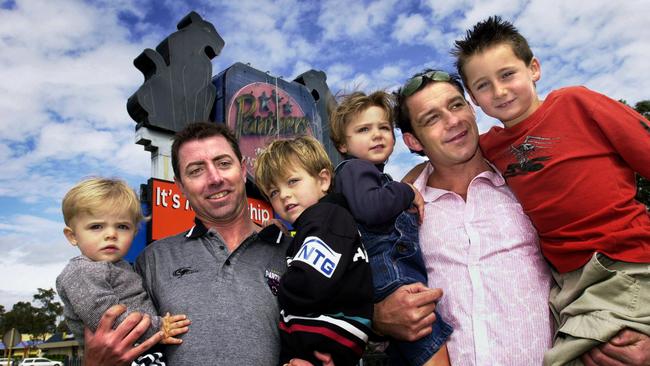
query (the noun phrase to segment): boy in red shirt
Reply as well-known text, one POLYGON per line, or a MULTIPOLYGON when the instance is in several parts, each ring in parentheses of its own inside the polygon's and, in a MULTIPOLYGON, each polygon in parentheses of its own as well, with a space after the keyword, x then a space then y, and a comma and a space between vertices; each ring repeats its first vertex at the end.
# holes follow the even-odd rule
POLYGON ((513 25, 495 16, 476 24, 463 39, 456 42, 457 67, 471 98, 487 115, 499 119, 506 128, 494 127, 479 139, 484 155, 500 170, 539 232, 542 252, 552 265, 556 284, 551 292, 550 303, 557 327, 554 346, 545 356, 544 365, 580 364, 579 357, 602 342, 606 342, 626 327, 650 335, 650 218, 645 206, 635 200, 635 172, 650 178, 650 126, 642 116, 621 103, 583 87, 568 87, 554 91, 544 100, 539 99, 534 85, 541 77, 540 63, 533 55, 525 39, 513 25))

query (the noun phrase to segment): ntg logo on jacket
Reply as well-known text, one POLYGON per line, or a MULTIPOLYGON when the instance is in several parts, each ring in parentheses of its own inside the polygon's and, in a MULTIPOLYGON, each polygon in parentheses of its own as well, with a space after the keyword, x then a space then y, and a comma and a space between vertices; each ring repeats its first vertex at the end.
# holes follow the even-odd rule
POLYGON ((337 266, 342 255, 334 251, 323 241, 319 238, 314 236, 309 236, 304 241, 300 249, 294 258, 288 261, 289 266, 292 262, 297 261, 302 262, 310 266, 320 273, 330 279, 337 266))

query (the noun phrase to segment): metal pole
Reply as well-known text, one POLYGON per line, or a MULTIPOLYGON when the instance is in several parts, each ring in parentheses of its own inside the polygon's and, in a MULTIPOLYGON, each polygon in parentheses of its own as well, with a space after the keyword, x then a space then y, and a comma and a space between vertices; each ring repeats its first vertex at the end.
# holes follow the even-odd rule
POLYGON ((9 353, 7 362, 7 366, 11 366, 12 360, 12 354, 14 339, 15 332, 15 328, 11 328, 11 333, 9 345, 9 353))

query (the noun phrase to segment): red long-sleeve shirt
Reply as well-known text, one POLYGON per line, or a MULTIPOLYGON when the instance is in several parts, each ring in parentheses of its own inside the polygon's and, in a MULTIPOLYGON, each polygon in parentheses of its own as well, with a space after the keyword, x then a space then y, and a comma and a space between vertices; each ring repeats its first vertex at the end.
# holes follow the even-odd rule
POLYGON ((650 217, 644 205, 634 200, 636 190, 635 172, 650 178, 650 122, 630 108, 603 95, 582 87, 569 87, 553 91, 535 112, 525 120, 510 128, 494 127, 480 138, 480 144, 484 154, 501 171, 538 231, 543 254, 560 273, 572 271, 584 265, 596 250, 616 260, 650 264, 650 217))

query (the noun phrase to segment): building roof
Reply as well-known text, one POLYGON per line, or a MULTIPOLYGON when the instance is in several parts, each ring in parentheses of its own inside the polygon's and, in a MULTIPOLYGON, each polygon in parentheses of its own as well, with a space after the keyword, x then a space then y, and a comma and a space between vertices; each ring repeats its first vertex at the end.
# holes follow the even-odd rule
MULTIPOLYGON (((34 348, 43 343, 43 341, 39 340, 26 340, 28 341, 23 341, 17 344, 16 346, 12 348, 13 350, 29 348, 34 348)), ((4 343, 0 342, 0 350, 8 349, 8 347, 5 347, 4 343)))
POLYGON ((79 346, 79 342, 74 338, 73 334, 69 333, 56 333, 53 335, 44 342, 37 347, 43 349, 59 348, 75 346, 79 346))

